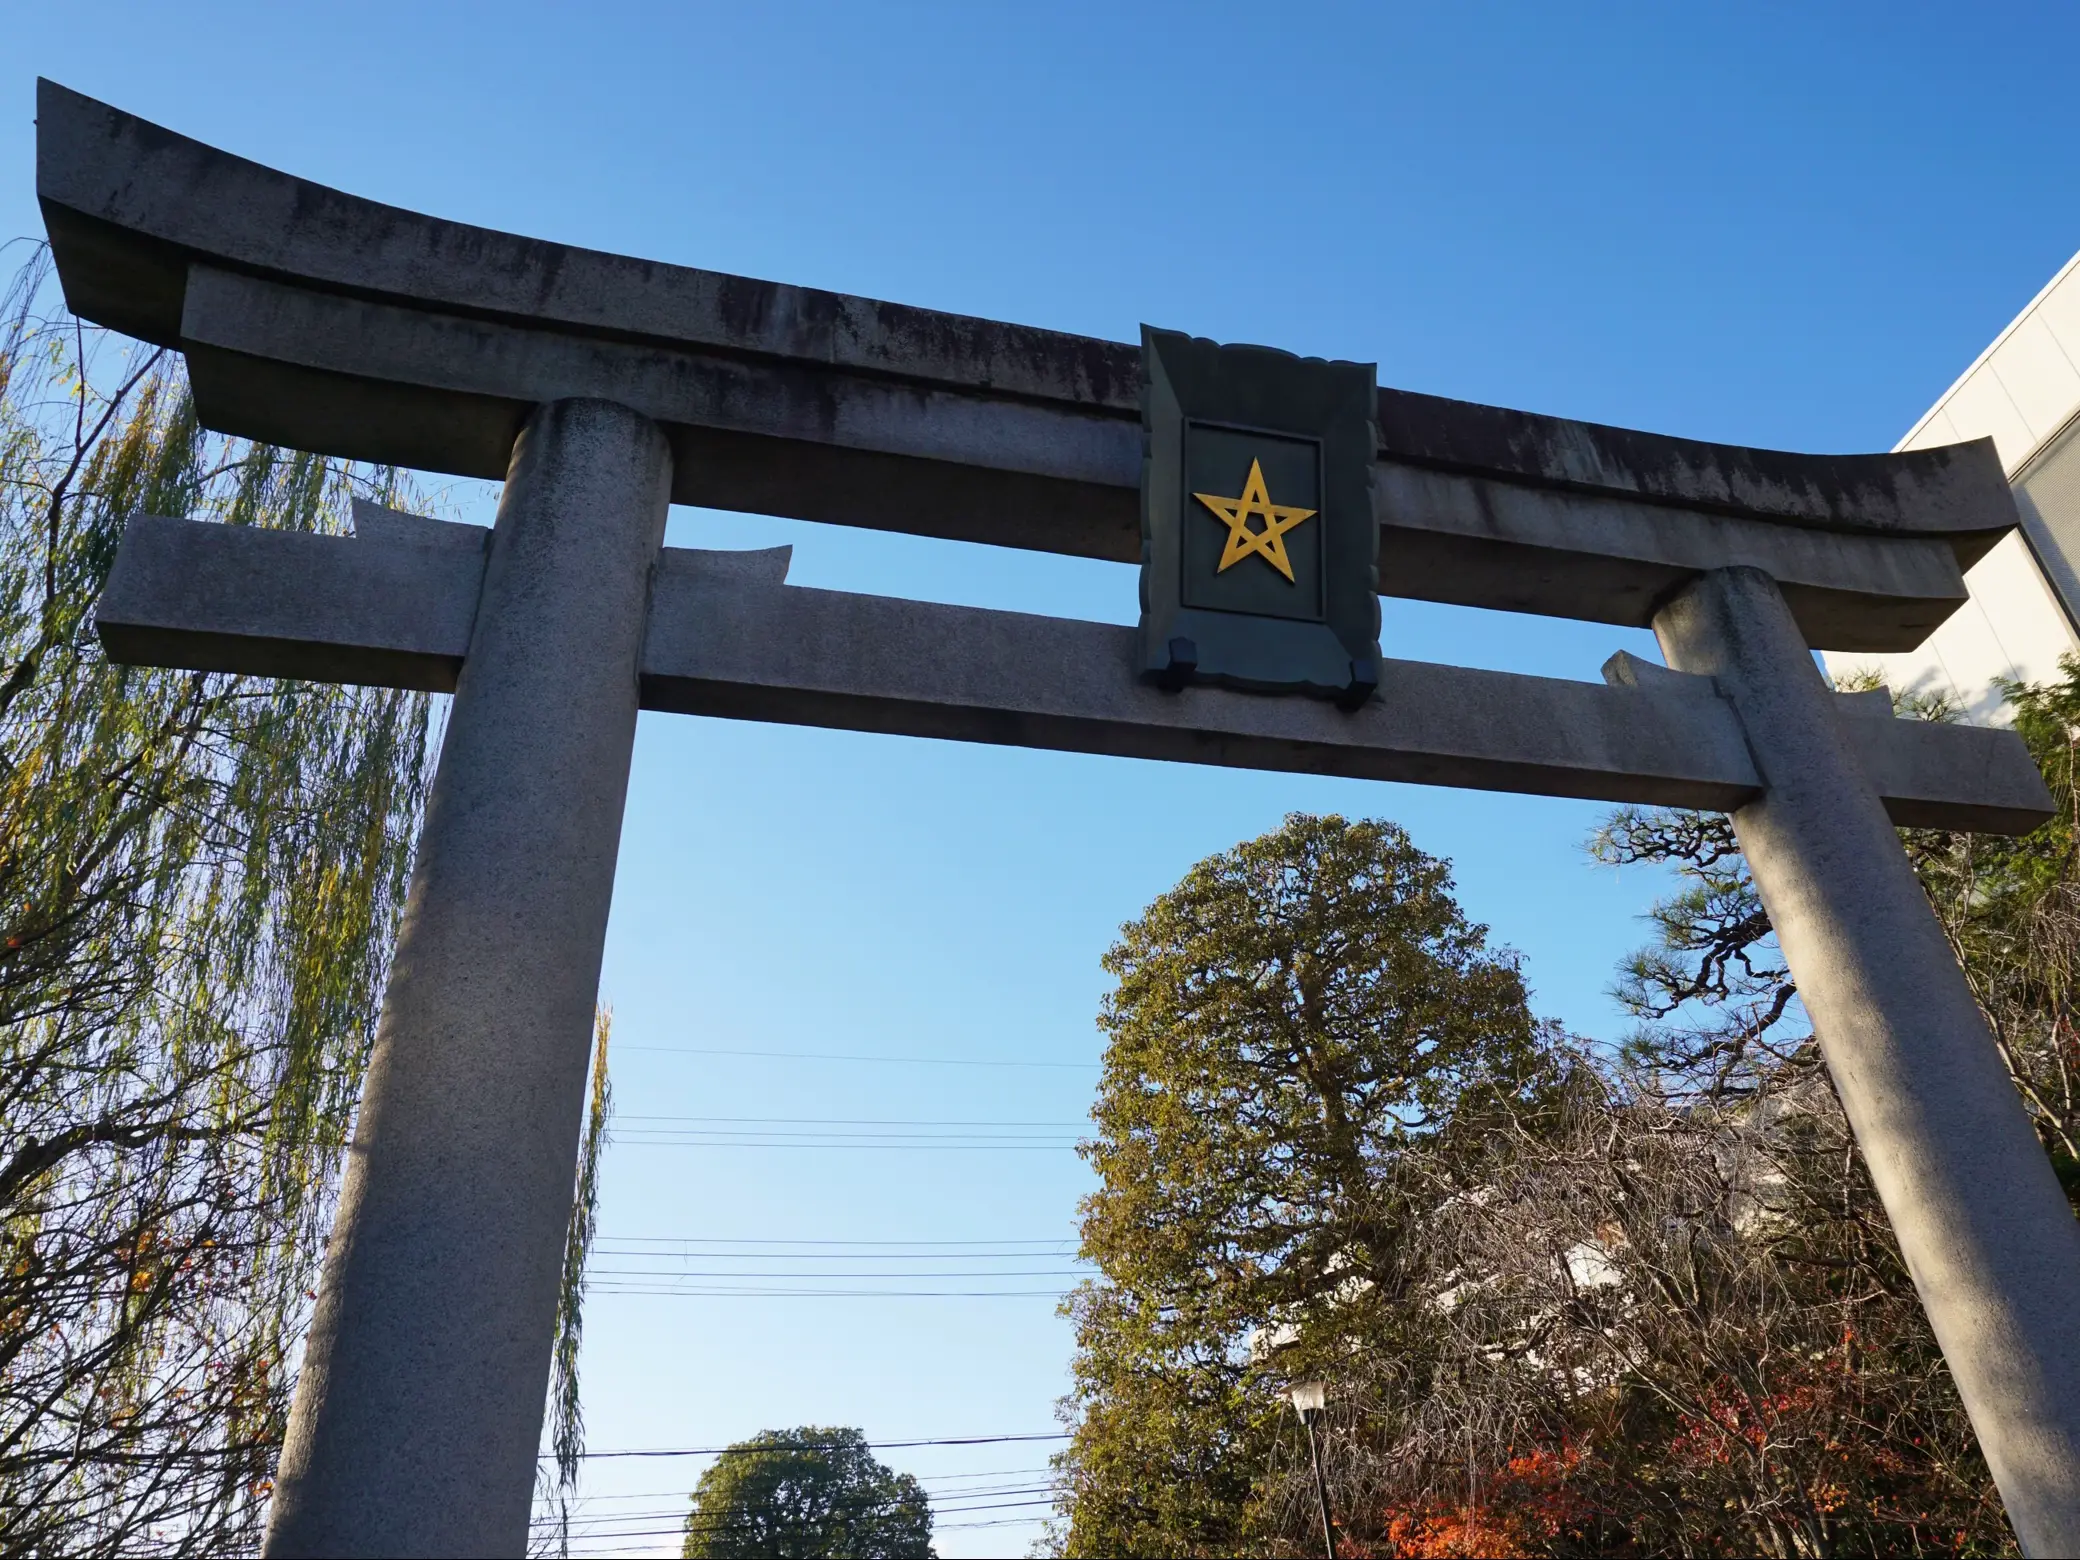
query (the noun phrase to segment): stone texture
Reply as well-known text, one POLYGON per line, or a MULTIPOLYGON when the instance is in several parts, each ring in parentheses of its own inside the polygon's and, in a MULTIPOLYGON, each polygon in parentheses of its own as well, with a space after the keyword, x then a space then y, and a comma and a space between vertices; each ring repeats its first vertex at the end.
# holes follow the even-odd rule
MULTIPOLYGON (((82 315, 186 352, 202 417, 221 430, 331 454, 483 477, 500 476, 513 436, 536 403, 571 396, 611 397, 656 419, 673 444, 677 501, 1133 562, 1139 561, 1139 353, 1129 345, 616 256, 456 224, 346 195, 216 151, 48 82, 39 87, 38 193, 69 302, 82 315)), ((1378 397, 1382 593, 1644 626, 1656 603, 1715 563, 1751 563, 1779 577, 1808 640, 1828 648, 1882 653, 1914 646, 1965 598, 1958 574, 2017 523, 2013 501, 1990 443, 1873 455, 1817 456, 1717 445, 1384 389, 1378 397)))
MULTIPOLYGON (((1737 718, 1706 680, 1617 656, 1605 673, 1617 686, 1388 660, 1375 703, 1350 715, 1311 700, 1275 699, 1208 688, 1164 695, 1134 676, 1135 631, 1124 627, 785 586, 786 548, 740 554, 665 549, 660 558, 641 670, 644 708, 1193 762, 1683 806, 1737 807, 1760 786, 1737 718)), ((103 642, 118 660, 321 678, 448 689, 467 645, 482 557, 467 548, 400 547, 139 517, 129 527, 97 619, 103 642)), ((2019 739, 2007 731, 1859 717, 1848 739, 1896 823, 2022 832, 2048 816, 2049 798, 2019 739)), ((1843 710, 1862 710, 1873 700, 1837 695, 1843 710)))
POLYGON ((381 505, 358 497, 351 500, 354 539, 386 546, 416 546, 454 549, 481 557, 488 548, 491 533, 484 527, 422 516, 381 505))
POLYGON ((2080 1233, 1958 965, 1851 744, 1856 733, 1883 723, 1840 713, 1772 580, 1755 569, 1731 569, 1707 575, 1657 616, 1656 629, 1671 667, 1711 677, 1738 713, 1763 781, 1762 795, 1733 811, 1735 830, 1878 1190, 2025 1552, 2040 1556, 2080 1554, 2080 1233))
POLYGON ((95 611, 97 632, 111 658, 122 662, 451 692, 469 647, 484 570, 483 530, 468 527, 480 541, 472 548, 418 546, 137 515, 129 521, 95 611))
MULTIPOLYGON (((669 453, 655 426, 625 408, 594 400, 549 404, 528 423, 515 449, 431 798, 277 1483, 268 1555, 522 1555, 544 1410, 556 1298, 582 1115, 594 1008, 632 747, 647 593, 668 507, 669 453)), ((412 547, 425 560, 467 564, 467 553, 412 547)), ((333 542, 361 557, 386 550, 371 542, 333 542)))

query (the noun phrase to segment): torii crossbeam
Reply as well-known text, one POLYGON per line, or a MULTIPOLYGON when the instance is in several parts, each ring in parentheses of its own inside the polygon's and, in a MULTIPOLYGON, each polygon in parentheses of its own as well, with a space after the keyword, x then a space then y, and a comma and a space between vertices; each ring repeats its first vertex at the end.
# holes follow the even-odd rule
MULTIPOLYGON (((1210 763, 1728 810, 2018 1534, 2031 1554, 2080 1552, 2080 1233, 1897 839, 1895 823, 2021 833, 2050 815, 2048 793, 2013 733, 1892 720, 1886 699, 1830 692, 1809 651, 1916 646, 1966 598, 1961 573, 2017 522, 1991 445, 1828 458, 1716 446, 1380 389, 1370 483, 1380 593, 1654 628, 1670 666, 1614 656, 1604 686, 1389 660, 1352 668, 1357 708, 1213 687, 1150 684, 1132 629, 787 586, 785 553, 717 554, 661 548, 671 501, 1128 561, 1145 557, 1144 355, 1134 347, 601 254, 446 222, 353 198, 221 153, 44 81, 39 88, 39 195, 68 302, 81 316, 182 351, 207 426, 318 452, 506 481, 490 533, 361 506, 353 539, 287 535, 140 517, 130 524, 96 618, 110 656, 131 662, 445 690, 455 694, 274 1498, 268 1554, 523 1552, 596 989, 638 707, 1210 763)), ((1276 533, 1260 544, 1235 498, 1224 570, 1252 549, 1294 578, 1276 533)), ((1270 498, 1253 463, 1248 498, 1287 527, 1315 509, 1270 498)))

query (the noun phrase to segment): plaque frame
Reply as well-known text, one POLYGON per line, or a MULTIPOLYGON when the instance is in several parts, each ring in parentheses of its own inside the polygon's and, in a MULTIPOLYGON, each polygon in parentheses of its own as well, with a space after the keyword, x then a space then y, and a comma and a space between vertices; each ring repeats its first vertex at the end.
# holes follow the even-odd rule
POLYGON ((1378 524, 1373 505, 1373 473, 1377 448, 1375 364, 1302 357, 1270 347, 1225 344, 1144 325, 1140 670, 1144 677, 1174 692, 1196 682, 1325 698, 1353 710, 1373 697, 1379 682, 1378 524), (1209 481, 1240 498, 1244 456, 1273 461, 1271 501, 1314 510, 1277 541, 1283 569, 1262 552, 1215 571, 1209 546, 1224 521, 1194 490, 1209 481), (1305 443, 1316 450, 1314 491, 1297 475, 1296 446, 1305 443), (1303 593, 1280 605, 1283 589, 1303 593))

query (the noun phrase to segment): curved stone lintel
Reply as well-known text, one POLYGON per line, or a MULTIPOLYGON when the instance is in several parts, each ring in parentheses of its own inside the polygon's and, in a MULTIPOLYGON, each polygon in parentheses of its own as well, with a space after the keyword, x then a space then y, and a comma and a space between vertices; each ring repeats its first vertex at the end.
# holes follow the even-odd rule
MULTIPOLYGON (((1137 418, 1141 368, 1133 345, 626 257, 449 222, 343 193, 217 150, 45 80, 38 83, 38 189, 71 302, 84 315, 159 344, 178 345, 188 262, 198 261, 433 310, 494 317, 539 328, 764 356, 947 386, 962 392, 1062 402, 1094 414, 1137 418)), ((1390 389, 1381 391, 1382 454, 1411 463, 1634 494, 1651 500, 1847 529, 1951 534, 2008 528, 2013 514, 1989 500, 2000 473, 1976 444, 1878 455, 1807 455, 1712 444, 1390 389)))
MULTIPOLYGON (((449 222, 354 197, 229 155, 46 81, 39 85, 38 191, 68 301, 82 316, 186 352, 204 421, 223 431, 336 455, 495 479, 531 406, 575 394, 620 399, 659 422, 674 445, 675 501, 1130 562, 1139 561, 1139 354, 1124 344, 628 258, 449 222)), ((1699 570, 1734 559, 1772 572, 1814 647, 1874 653, 1911 649, 1966 598, 1960 574, 2017 522, 2013 501, 1990 442, 1880 455, 1801 455, 1703 443, 1393 390, 1379 391, 1382 593, 1636 625, 1699 570)))

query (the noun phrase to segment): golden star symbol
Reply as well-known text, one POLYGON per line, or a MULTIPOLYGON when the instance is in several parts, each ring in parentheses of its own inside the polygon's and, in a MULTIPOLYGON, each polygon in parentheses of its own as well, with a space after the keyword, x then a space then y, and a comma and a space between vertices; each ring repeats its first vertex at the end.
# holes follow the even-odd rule
POLYGON ((1210 509, 1229 529, 1228 541, 1215 572, 1221 573, 1254 552, 1290 581, 1296 580, 1283 540, 1284 534, 1318 512, 1313 509, 1271 504, 1259 461, 1254 458, 1241 498, 1231 499, 1200 492, 1192 495, 1210 509), (1249 523, 1252 516, 1262 517, 1266 527, 1261 531, 1252 530, 1249 523))

